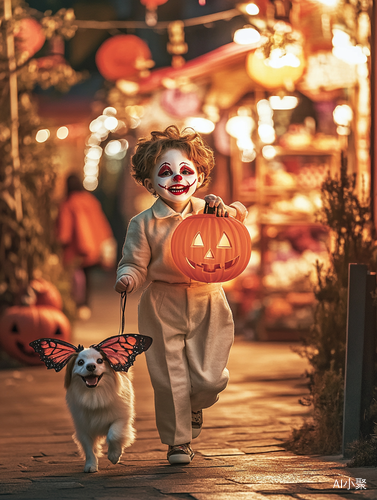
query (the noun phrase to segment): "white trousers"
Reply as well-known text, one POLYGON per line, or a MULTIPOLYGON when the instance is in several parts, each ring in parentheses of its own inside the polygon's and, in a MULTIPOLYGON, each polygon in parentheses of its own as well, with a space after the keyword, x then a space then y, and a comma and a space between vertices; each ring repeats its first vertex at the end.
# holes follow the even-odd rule
POLYGON ((172 284, 161 282, 152 282, 140 298, 138 321, 140 334, 150 335, 153 339, 152 345, 146 353, 147 364, 155 395, 156 422, 162 443, 172 445, 187 443, 192 440, 191 412, 212 406, 217 401, 219 392, 223 391, 228 383, 229 373, 226 367, 234 336, 233 317, 223 290, 221 284, 172 284))

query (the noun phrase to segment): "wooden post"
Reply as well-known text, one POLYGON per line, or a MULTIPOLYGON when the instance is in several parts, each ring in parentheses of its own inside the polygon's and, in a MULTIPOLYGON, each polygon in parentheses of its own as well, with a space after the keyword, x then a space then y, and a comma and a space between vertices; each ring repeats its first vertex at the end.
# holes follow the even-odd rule
MULTIPOLYGON (((13 166, 13 182, 14 198, 8 197, 8 202, 11 201, 18 221, 22 220, 22 205, 19 174, 20 167, 19 144, 19 137, 18 130, 19 126, 18 103, 18 94, 14 38, 12 31, 8 29, 7 32, 6 40, 9 74, 10 107, 11 129, 11 151, 13 166)), ((4 17, 5 21, 10 21, 12 18, 12 7, 11 0, 4 0, 4 17)))
POLYGON ((376 275, 368 273, 367 266, 363 264, 349 264, 348 309, 346 353, 345 387, 344 394, 343 435, 342 452, 345 458, 350 456, 346 449, 352 442, 369 433, 368 422, 364 419, 365 411, 370 405, 373 393, 376 325, 375 318, 375 309, 373 302, 372 294, 376 286, 376 275))

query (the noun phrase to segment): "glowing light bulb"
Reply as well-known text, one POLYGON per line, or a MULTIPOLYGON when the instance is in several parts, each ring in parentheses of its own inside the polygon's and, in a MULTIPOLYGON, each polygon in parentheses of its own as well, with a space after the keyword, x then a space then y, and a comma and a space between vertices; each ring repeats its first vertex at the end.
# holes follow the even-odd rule
POLYGON ((280 96, 271 96, 269 99, 270 104, 272 109, 275 110, 285 110, 294 109, 298 104, 298 98, 294 96, 285 96, 281 98, 280 96))
POLYGON ((68 137, 69 133, 69 129, 67 127, 63 126, 57 130, 56 135, 58 139, 63 140, 68 137))
POLYGON ((185 122, 185 126, 193 128, 196 131, 200 133, 207 134, 211 133, 214 129, 215 128, 215 124, 210 120, 206 118, 200 117, 190 117, 192 118, 188 118, 185 122))
POLYGON ((257 15, 259 12, 259 8, 256 4, 252 3, 250 3, 246 5, 245 9, 247 13, 247 14, 252 15, 257 15))
POLYGON ((86 154, 87 159, 98 160, 101 158, 102 154, 102 149, 100 146, 96 146, 94 145, 89 148, 86 154))
POLYGON ((116 129, 118 125, 118 121, 114 116, 110 116, 106 118, 103 123, 104 127, 108 130, 111 131, 116 129))
POLYGON ((35 139, 38 143, 42 143, 46 141, 47 141, 50 136, 50 131, 47 129, 42 129, 37 132, 35 139))
POLYGON ((251 27, 246 27, 236 31, 234 34, 233 41, 238 44, 243 45, 254 44, 259 42, 261 37, 258 31, 251 27))

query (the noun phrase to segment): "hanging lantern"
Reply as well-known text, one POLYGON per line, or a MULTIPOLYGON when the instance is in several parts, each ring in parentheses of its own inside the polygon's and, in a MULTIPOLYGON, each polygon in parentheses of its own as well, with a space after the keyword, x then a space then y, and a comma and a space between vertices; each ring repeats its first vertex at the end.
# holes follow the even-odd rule
POLYGON ((41 364, 40 358, 28 344, 33 340, 45 337, 69 341, 71 336, 71 329, 69 321, 65 315, 59 310, 53 307, 47 306, 14 306, 6 309, 1 318, 0 337, 1 346, 8 355, 28 365, 36 365, 41 364))
POLYGON ((18 21, 15 28, 14 34, 16 46, 19 51, 27 53, 28 57, 31 57, 39 51, 43 46, 45 42, 45 36, 43 32, 42 26, 36 20, 32 18, 25 18, 18 21))
POLYGON ((134 35, 115 35, 104 42, 97 51, 95 59, 98 70, 105 79, 112 81, 123 79, 127 79, 136 76, 142 71, 153 66, 152 56, 148 46, 142 39, 134 35))
POLYGON ((297 65, 296 66, 284 65, 280 67, 273 67, 267 63, 262 51, 258 50, 248 55, 246 63, 246 69, 249 76, 256 82, 260 84, 265 88, 269 89, 273 89, 285 86, 286 84, 293 83, 300 79, 304 72, 305 66, 305 61, 302 53, 295 56, 298 59, 293 62, 297 65))
POLYGON ((218 217, 214 214, 207 213, 190 216, 183 220, 177 227, 172 236, 171 247, 173 259, 180 271, 193 280, 209 283, 228 281, 235 278, 246 268, 251 256, 251 241, 250 236, 246 228, 242 223, 231 217, 218 217))
POLYGON ((167 2, 169 0, 140 0, 142 4, 146 6, 146 16, 145 21, 148 26, 155 26, 157 23, 157 7, 167 2))

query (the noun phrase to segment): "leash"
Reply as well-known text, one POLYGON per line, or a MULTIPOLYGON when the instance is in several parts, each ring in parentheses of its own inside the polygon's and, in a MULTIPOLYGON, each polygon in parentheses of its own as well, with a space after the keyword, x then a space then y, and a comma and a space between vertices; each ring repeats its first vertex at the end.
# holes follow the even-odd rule
POLYGON ((124 333, 125 321, 125 312, 127 296, 127 294, 125 291, 121 293, 120 302, 120 329, 118 335, 122 335, 124 333))

